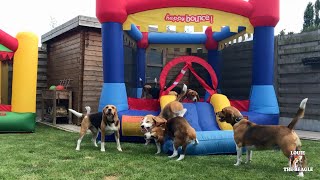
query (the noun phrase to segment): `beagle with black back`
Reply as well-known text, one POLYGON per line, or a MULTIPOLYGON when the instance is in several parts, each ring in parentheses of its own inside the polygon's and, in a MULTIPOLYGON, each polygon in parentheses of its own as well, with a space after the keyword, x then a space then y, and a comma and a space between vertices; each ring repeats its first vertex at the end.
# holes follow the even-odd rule
POLYGON ((120 143, 120 132, 119 134, 120 126, 120 122, 118 117, 117 108, 113 105, 107 105, 103 108, 102 112, 101 131, 101 151, 105 152, 105 135, 110 135, 114 133, 117 146, 117 150, 120 151, 122 151, 120 143))
POLYGON ((91 111, 90 107, 86 107, 87 112, 85 115, 76 111, 72 109, 68 110, 75 115, 80 118, 83 118, 81 124, 80 132, 80 136, 77 142, 77 145, 76 150, 80 151, 80 145, 82 140, 88 129, 92 132, 93 138, 92 136, 92 141, 95 147, 98 147, 96 140, 98 135, 99 129, 101 133, 101 151, 105 152, 105 135, 107 134, 109 135, 114 133, 118 151, 122 151, 120 143, 120 136, 119 134, 120 124, 117 112, 117 108, 113 105, 107 105, 103 108, 102 112, 93 113, 89 112, 91 111))
MULTIPOLYGON (((225 108, 215 114, 220 118, 220 121, 229 123, 233 126, 234 134, 234 139, 236 143, 237 153, 237 161, 235 165, 237 166, 241 164, 242 147, 246 147, 247 151, 247 159, 246 163, 250 162, 252 157, 252 149, 262 150, 267 149, 280 148, 285 156, 290 159, 291 152, 296 151, 300 151, 302 145, 300 139, 293 129, 295 125, 299 119, 303 118, 305 111, 305 109, 308 98, 304 98, 301 102, 298 110, 291 122, 288 126, 278 125, 258 125, 254 123, 243 117, 239 110, 231 106, 225 108)), ((305 167, 306 163, 305 159, 303 159, 303 167, 305 167)), ((303 172, 299 172, 299 176, 303 176, 303 172)))

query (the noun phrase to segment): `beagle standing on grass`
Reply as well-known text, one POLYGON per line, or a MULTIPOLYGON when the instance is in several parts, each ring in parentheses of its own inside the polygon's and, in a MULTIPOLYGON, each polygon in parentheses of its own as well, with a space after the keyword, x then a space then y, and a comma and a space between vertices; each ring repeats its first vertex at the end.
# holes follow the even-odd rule
POLYGON ((181 145, 182 147, 182 153, 177 160, 178 161, 183 160, 185 156, 186 152, 187 145, 193 142, 194 145, 197 145, 199 142, 196 136, 196 132, 195 130, 188 122, 184 117, 178 117, 180 116, 169 119, 165 122, 163 126, 154 127, 151 131, 144 134, 145 139, 154 139, 156 142, 158 150, 156 154, 160 153, 159 151, 158 144, 160 145, 159 146, 164 143, 164 139, 166 135, 173 139, 173 155, 167 157, 171 158, 176 157, 178 154, 178 149, 181 145))
MULTIPOLYGON (((278 125, 258 125, 249 121, 249 120, 243 117, 239 110, 231 106, 223 108, 222 111, 215 113, 220 119, 220 121, 229 123, 233 126, 234 134, 234 139, 236 143, 237 153, 237 161, 235 165, 237 166, 241 164, 242 147, 246 147, 247 151, 246 153, 247 157, 246 163, 250 163, 252 156, 252 149, 262 150, 269 149, 280 148, 286 157, 290 158, 291 152, 296 151, 300 151, 302 145, 300 139, 293 129, 299 119, 303 118, 304 116, 305 109, 308 98, 304 98, 301 102, 298 110, 291 122, 288 126, 278 125)), ((302 162, 302 166, 305 167, 306 165, 305 159, 303 157, 302 162)), ((303 176, 303 171, 299 172, 299 176, 303 176)))
MULTIPOLYGON (((170 91, 170 94, 176 96, 176 100, 169 103, 164 107, 158 116, 150 115, 145 115, 140 124, 141 128, 141 132, 144 133, 149 132, 155 127, 166 122, 167 120, 178 116, 183 117, 184 115, 187 111, 187 109, 183 108, 183 107, 182 103, 177 100, 179 100, 185 95, 187 90, 187 86, 185 84, 180 94, 176 94, 176 93, 170 91)), ((159 154, 161 150, 160 147, 156 142, 159 154)), ((149 144, 150 140, 146 139, 146 141, 145 145, 149 144)))
POLYGON ((96 140, 98 134, 99 129, 101 133, 101 151, 104 152, 105 150, 105 135, 110 135, 114 133, 118 151, 122 151, 120 143, 120 136, 119 132, 120 126, 120 122, 118 117, 117 108, 113 105, 107 105, 103 108, 102 112, 92 113, 90 112, 91 110, 89 106, 86 107, 87 113, 88 114, 84 115, 72 109, 69 109, 69 111, 78 117, 83 119, 81 123, 80 136, 77 142, 77 145, 76 150, 80 151, 80 145, 82 140, 88 129, 92 132, 93 135, 92 140, 95 147, 98 147, 96 140))

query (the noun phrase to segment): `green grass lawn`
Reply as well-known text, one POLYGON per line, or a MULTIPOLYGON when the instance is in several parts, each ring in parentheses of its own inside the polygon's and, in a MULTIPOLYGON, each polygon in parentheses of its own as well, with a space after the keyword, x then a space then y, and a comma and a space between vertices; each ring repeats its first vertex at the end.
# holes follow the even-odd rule
MULTIPOLYGON (((284 172, 282 168, 288 165, 287 160, 283 154, 279 151, 263 151, 253 152, 253 162, 248 165, 244 164, 238 167, 234 166, 236 155, 187 156, 184 160, 179 162, 168 158, 166 154, 154 155, 156 149, 155 145, 151 145, 145 146, 141 144, 122 142, 122 146, 123 152, 117 152, 115 143, 106 143, 106 152, 102 153, 99 148, 94 147, 90 141, 91 135, 86 136, 83 141, 80 152, 75 151, 76 141, 78 137, 78 133, 70 133, 37 124, 35 133, 27 134, 0 134, 0 179, 78 179, 144 179, 148 180, 157 179, 224 179, 299 179, 295 173, 284 172)), ((313 167, 315 171, 305 173, 304 179, 320 179, 320 142, 303 140, 303 148, 306 152, 309 167, 313 167)))

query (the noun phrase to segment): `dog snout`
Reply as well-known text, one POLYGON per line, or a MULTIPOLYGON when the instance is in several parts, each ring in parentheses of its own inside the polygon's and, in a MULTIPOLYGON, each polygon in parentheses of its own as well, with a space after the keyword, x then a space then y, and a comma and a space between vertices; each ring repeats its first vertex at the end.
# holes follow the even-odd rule
POLYGON ((141 125, 141 128, 145 128, 144 125, 141 125))

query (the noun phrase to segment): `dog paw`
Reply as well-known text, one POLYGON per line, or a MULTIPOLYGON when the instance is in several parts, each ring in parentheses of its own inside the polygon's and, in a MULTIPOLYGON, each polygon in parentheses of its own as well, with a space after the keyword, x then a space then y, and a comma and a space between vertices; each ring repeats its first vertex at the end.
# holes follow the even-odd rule
POLYGON ((177 156, 179 154, 173 154, 170 156, 167 157, 169 158, 173 158, 177 156))
POLYGON ((80 151, 80 148, 77 148, 74 150, 79 151, 80 151))
POLYGON ((122 149, 121 148, 117 148, 118 151, 122 152, 122 149))
POLYGON ((248 160, 250 161, 245 161, 245 164, 248 164, 252 162, 252 160, 248 160))
POLYGON ((175 161, 180 161, 184 159, 185 155, 181 154, 183 155, 180 155, 178 159, 175 161))
POLYGON ((238 166, 242 163, 238 162, 234 164, 234 166, 238 166))
POLYGON ((101 149, 101 152, 105 152, 105 149, 101 149))
POLYGON ((299 172, 297 176, 300 177, 304 177, 304 173, 303 172, 299 172))
POLYGON ((156 152, 155 155, 157 155, 161 153, 162 152, 156 152))
POLYGON ((149 143, 150 142, 147 142, 143 145, 147 146, 149 143))

